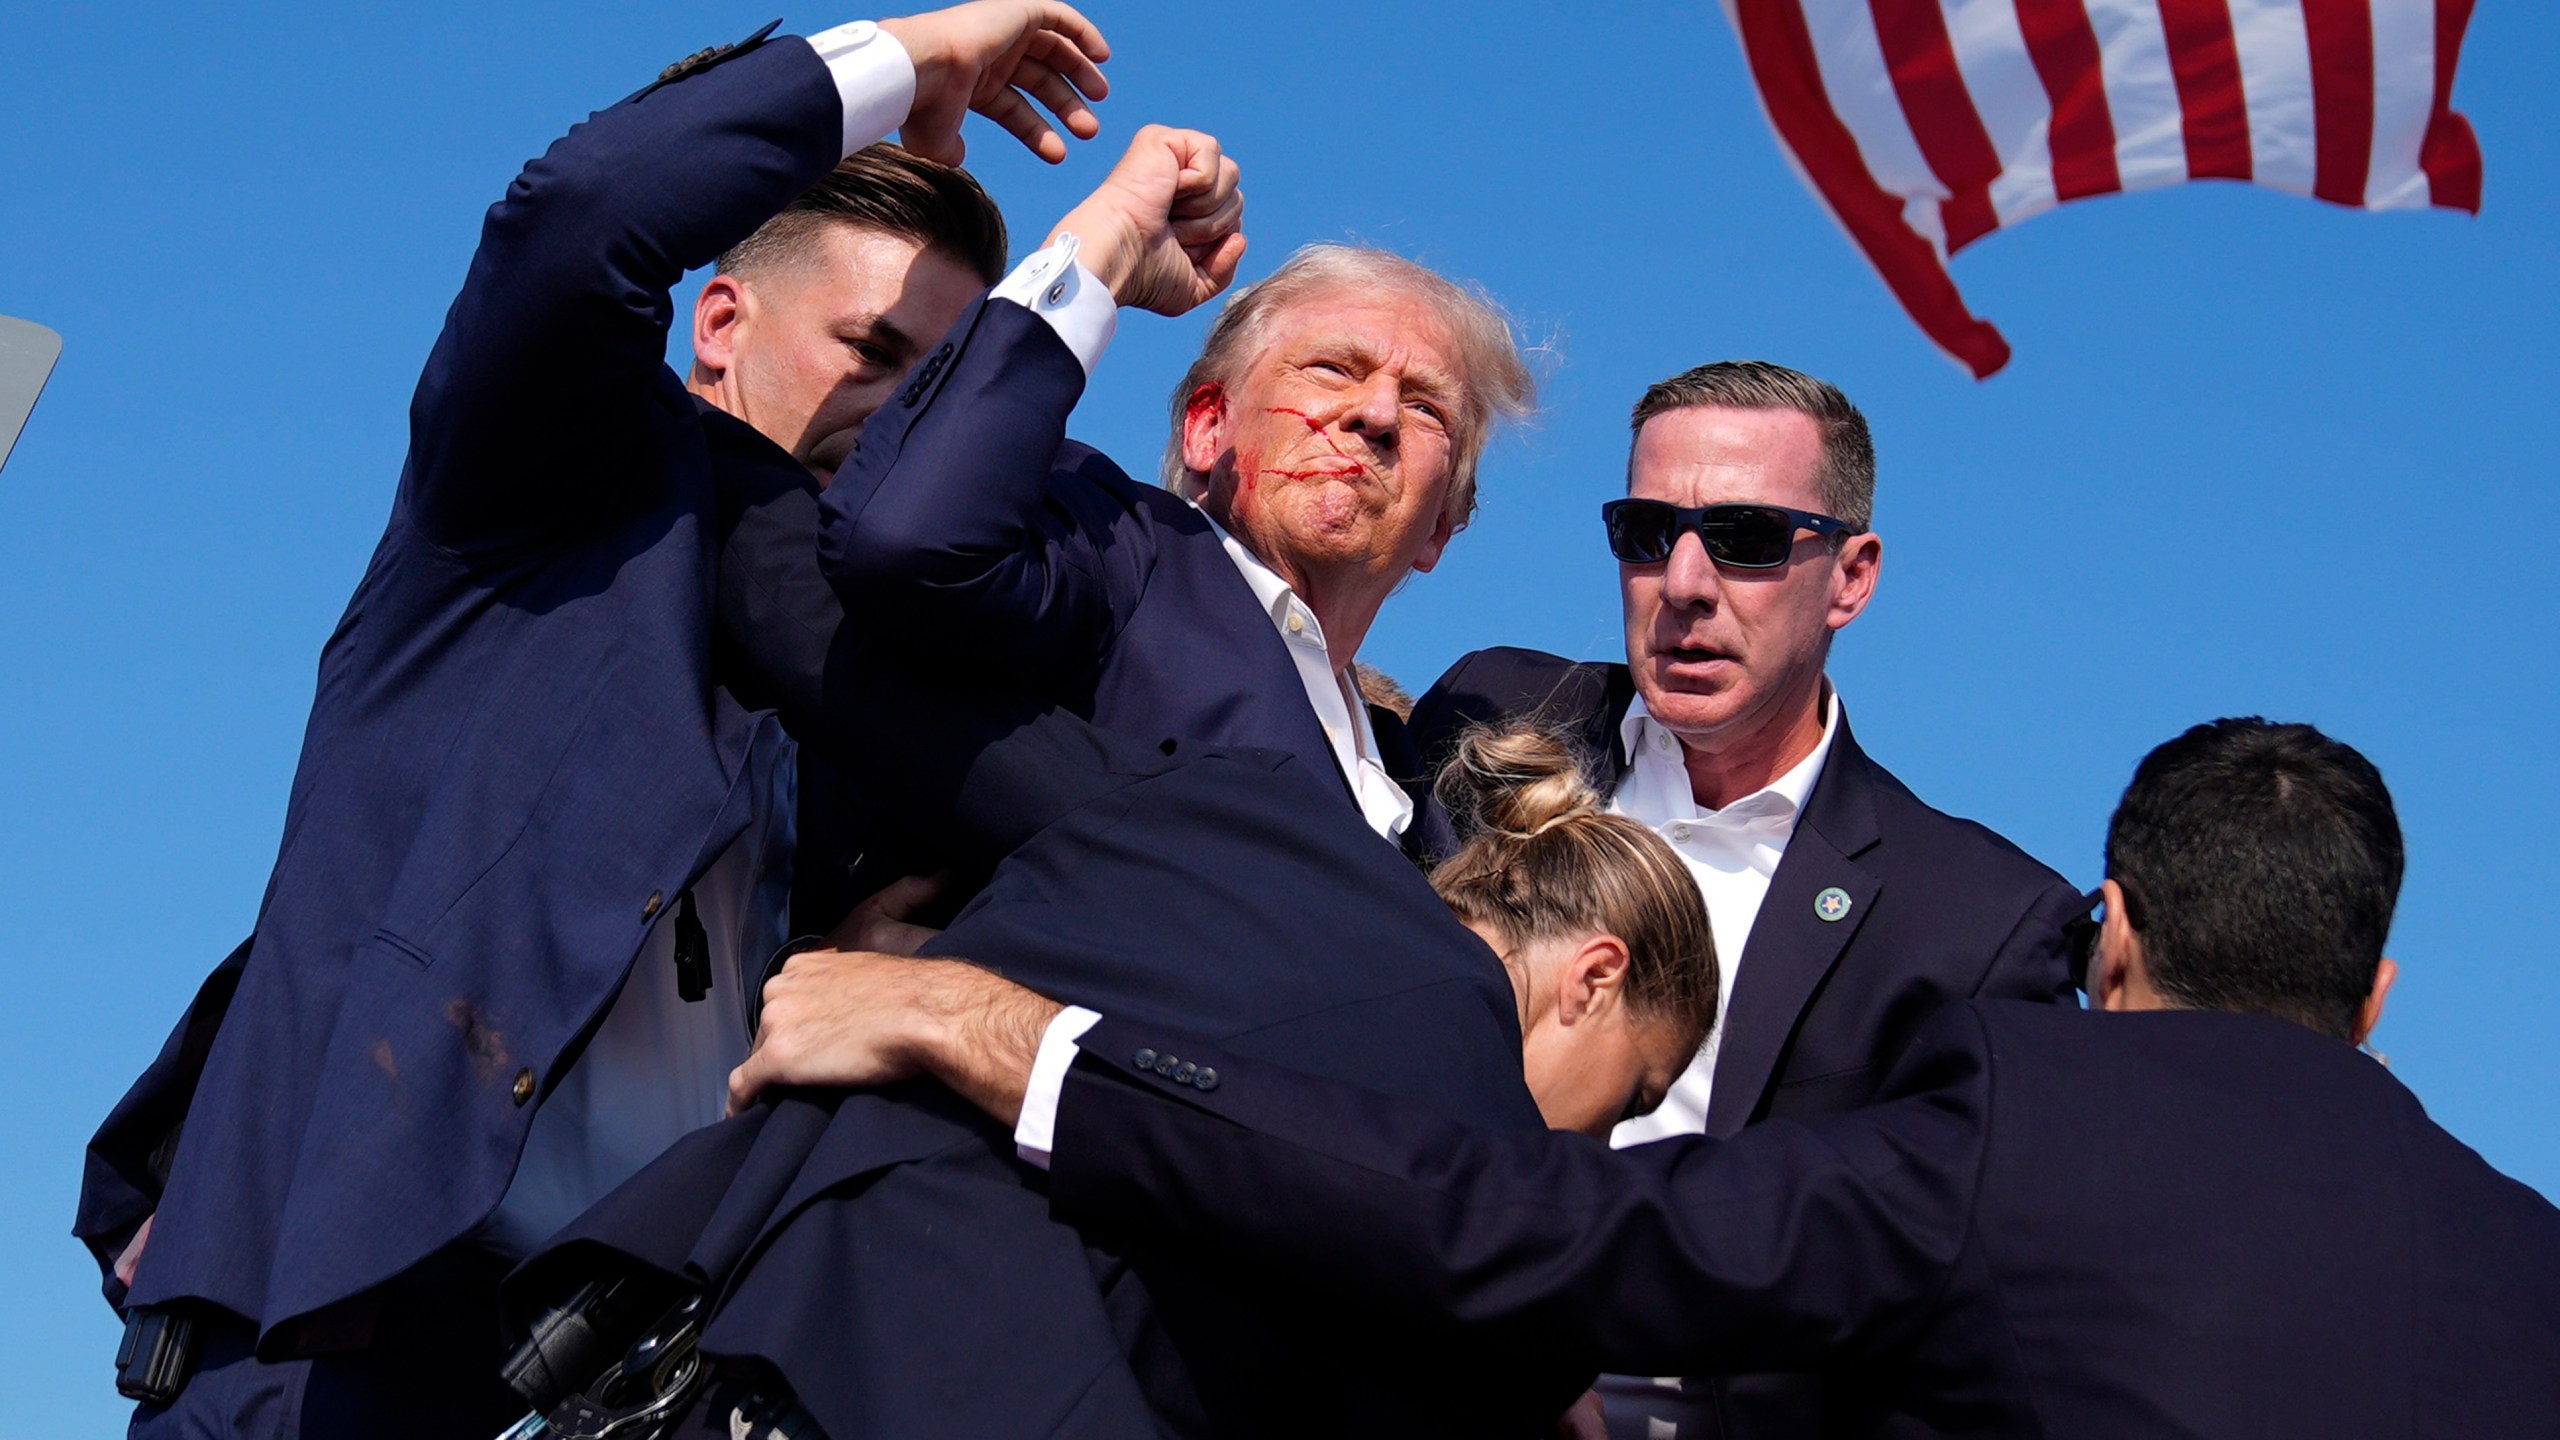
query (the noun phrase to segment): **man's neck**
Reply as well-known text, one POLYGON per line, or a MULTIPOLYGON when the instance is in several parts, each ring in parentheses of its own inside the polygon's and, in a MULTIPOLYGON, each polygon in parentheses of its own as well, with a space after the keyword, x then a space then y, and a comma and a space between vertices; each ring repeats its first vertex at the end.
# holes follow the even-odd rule
POLYGON ((1683 739, 1683 757, 1695 802, 1704 809, 1719 810, 1774 783, 1819 748, 1825 732, 1829 700, 1828 687, 1818 681, 1810 695, 1775 708, 1765 726, 1707 751, 1683 739))
MULTIPOLYGON (((745 412, 742 399, 727 375, 708 376, 698 367, 685 381, 687 390, 700 401, 720 410, 755 430, 788 454, 788 447, 753 422, 745 412)), ((812 476, 822 489, 833 479, 832 474, 792 456, 793 460, 812 476)))
POLYGON ((1348 671, 1366 634, 1401 576, 1380 577, 1361 567, 1320 568, 1303 565, 1289 557, 1266 553, 1247 532, 1236 527, 1223 506, 1207 505, 1213 519, 1254 557, 1280 578, 1315 616, 1325 642, 1328 659, 1338 677, 1348 671))

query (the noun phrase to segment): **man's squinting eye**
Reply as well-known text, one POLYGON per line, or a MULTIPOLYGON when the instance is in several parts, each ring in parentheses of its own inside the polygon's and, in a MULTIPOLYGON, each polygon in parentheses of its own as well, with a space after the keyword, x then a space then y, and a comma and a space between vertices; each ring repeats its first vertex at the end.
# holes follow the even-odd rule
POLYGON ((843 337, 843 343, 863 364, 881 368, 891 368, 898 365, 900 358, 893 350, 874 341, 859 337, 843 337))

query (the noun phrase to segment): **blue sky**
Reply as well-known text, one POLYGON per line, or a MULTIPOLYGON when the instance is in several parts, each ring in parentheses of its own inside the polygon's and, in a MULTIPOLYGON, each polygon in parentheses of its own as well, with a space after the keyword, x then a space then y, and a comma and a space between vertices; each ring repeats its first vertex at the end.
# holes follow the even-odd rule
MULTIPOLYGON (((1101 176, 1134 126, 1155 119, 1215 131, 1245 166, 1251 277, 1310 239, 1380 243, 1489 286, 1550 349, 1544 416, 1488 455, 1482 520, 1388 609, 1365 655, 1419 688, 1463 650, 1503 642, 1606 657, 1617 644, 1614 580, 1593 513, 1619 481, 1626 409, 1647 382, 1709 358, 1770 357, 1837 381, 1868 411, 1881 448, 1882 593, 1836 649, 1833 669, 1865 745, 1933 804, 1988 822, 2075 879, 2094 884, 2104 817, 2141 752, 2192 722, 2234 712, 2313 721, 2372 755, 2397 793, 2411 857, 2393 948, 2404 972, 2377 1042, 2438 1118, 2513 1175, 2560 1195, 2560 986, 2546 914, 2560 787, 2543 753, 2560 727, 2552 494, 2560 370, 2560 156, 2548 93, 2560 36, 2523 4, 2482 7, 2456 90, 2488 157, 2485 214, 2364 215, 2226 184, 2080 203, 1978 244, 1954 273, 2018 351, 2008 372, 1977 385, 1929 347, 1786 167, 1756 107, 1734 39, 1715 5, 1316 4, 1276 7, 1096 1, 1116 50, 1105 136, 1053 173, 982 128, 972 158, 1029 241, 1101 176)), ((82 1141, 159 1041, 203 972, 248 928, 272 856, 318 652, 381 527, 403 449, 406 399, 491 199, 557 133, 690 50, 747 33, 773 14, 750 3, 447 4, 402 13, 281 6, 16 7, 0 25, 11 62, 0 110, 0 309, 61 330, 66 353, 0 484, 0 757, 12 809, 0 832, 0 1069, 1 1437, 108 1434, 115 1327, 68 1229, 82 1141)), ((1163 440, 1163 399, 1206 323, 1131 317, 1085 399, 1076 430, 1144 474, 1163 440)), ((858 12, 792 12, 804 32, 858 12)))

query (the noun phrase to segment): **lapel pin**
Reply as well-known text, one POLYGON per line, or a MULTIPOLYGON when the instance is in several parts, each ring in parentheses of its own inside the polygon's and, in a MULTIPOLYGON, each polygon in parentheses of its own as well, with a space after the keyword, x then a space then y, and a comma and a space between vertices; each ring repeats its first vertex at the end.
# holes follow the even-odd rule
POLYGON ((1813 906, 1815 915, 1824 922, 1837 922, 1845 918, 1850 912, 1853 902, 1845 890, 1835 886, 1822 890, 1815 898, 1813 906))

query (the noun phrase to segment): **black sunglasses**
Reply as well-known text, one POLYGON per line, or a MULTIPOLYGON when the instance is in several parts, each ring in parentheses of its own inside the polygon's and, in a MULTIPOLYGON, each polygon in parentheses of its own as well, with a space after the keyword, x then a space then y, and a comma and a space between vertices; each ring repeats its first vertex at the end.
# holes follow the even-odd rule
POLYGON ((1860 529, 1832 516, 1771 505, 1739 503, 1684 507, 1650 499, 1624 498, 1605 503, 1602 508, 1610 550, 1617 559, 1628 564, 1655 564, 1669 558, 1681 533, 1695 530, 1714 562, 1738 568, 1763 569, 1783 566, 1791 554, 1797 529, 1838 536, 1860 533, 1860 529))

